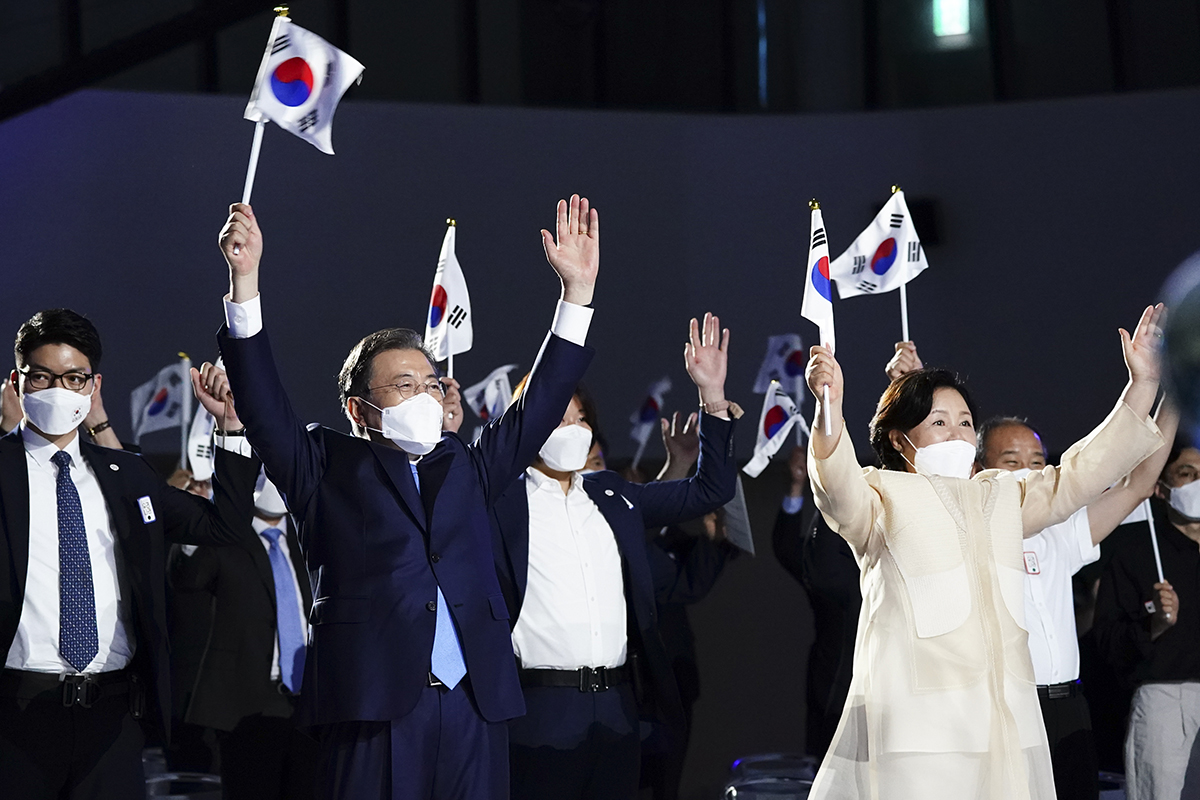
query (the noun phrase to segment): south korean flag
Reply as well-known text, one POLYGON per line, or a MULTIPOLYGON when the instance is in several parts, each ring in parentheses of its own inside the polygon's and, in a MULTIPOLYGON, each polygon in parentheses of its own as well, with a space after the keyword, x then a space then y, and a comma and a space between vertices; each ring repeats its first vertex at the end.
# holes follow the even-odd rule
POLYGON ((473 332, 470 300, 464 275, 455 253, 456 226, 453 220, 449 220, 436 271, 424 339, 424 345, 437 361, 447 360, 450 356, 469 351, 473 343, 473 332))
POLYGON ((901 190, 896 190, 869 227, 860 234, 845 252, 830 264, 830 277, 836 283, 839 299, 868 294, 880 294, 898 289, 928 267, 925 255, 901 190))

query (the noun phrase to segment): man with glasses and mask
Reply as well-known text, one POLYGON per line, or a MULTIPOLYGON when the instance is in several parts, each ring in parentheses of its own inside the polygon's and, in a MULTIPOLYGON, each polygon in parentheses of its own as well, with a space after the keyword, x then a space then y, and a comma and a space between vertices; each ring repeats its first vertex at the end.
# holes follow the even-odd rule
POLYGON ((1134 688, 1125 743, 1126 796, 1131 800, 1171 800, 1200 797, 1200 757, 1197 753, 1197 730, 1200 726, 1200 479, 1200 451, 1192 441, 1180 438, 1172 448, 1151 503, 1163 579, 1159 580, 1159 567, 1146 523, 1131 523, 1120 535, 1100 583, 1093 629, 1102 652, 1118 675, 1134 688))
MULTIPOLYGON (((170 688, 165 614, 164 539, 199 544, 233 543, 240 537, 207 501, 166 485, 140 456, 82 441, 79 433, 100 383, 101 342, 93 323, 67 308, 38 312, 18 330, 15 346, 16 370, 10 375, 23 411, 22 424, 0 440, 0 648, 6 657, 0 678, 0 788, 4 796, 24 799, 138 797, 145 793, 142 763, 143 725, 162 734, 170 715, 170 688)), ((217 506, 229 505, 229 486, 254 483, 252 460, 218 453, 217 506)))
POLYGON ((298 723, 315 727, 321 750, 317 794, 330 798, 505 798, 508 792, 507 720, 525 713, 509 636, 508 611, 493 567, 489 508, 532 461, 559 422, 592 355, 584 345, 598 265, 598 215, 583 198, 557 204, 557 238, 542 230, 546 256, 562 283, 563 296, 523 397, 469 446, 454 433, 443 434, 442 395, 435 366, 415 332, 391 328, 365 336, 349 353, 339 377, 341 400, 355 435, 349 436, 321 427, 307 428, 291 409, 263 329, 258 280, 263 238, 251 207, 236 203, 219 238, 232 280, 226 302, 227 327, 218 335, 228 377, 247 436, 296 518, 299 541, 314 582, 311 635, 297 712, 298 723))

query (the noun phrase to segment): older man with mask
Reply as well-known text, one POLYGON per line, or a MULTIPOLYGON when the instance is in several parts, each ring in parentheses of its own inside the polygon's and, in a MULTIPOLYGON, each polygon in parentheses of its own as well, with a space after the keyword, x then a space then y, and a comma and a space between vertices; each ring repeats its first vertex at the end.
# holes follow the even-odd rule
POLYGON ((258 290, 263 237, 251 207, 236 203, 219 238, 229 269, 232 293, 226 299, 227 327, 218 335, 230 383, 250 443, 296 516, 300 544, 314 582, 312 630, 297 713, 299 723, 316 727, 321 746, 319 796, 333 798, 504 798, 508 792, 507 720, 525 713, 509 636, 508 613, 493 567, 488 509, 530 463, 557 425, 592 354, 584 345, 599 260, 598 214, 575 195, 557 206, 557 238, 542 230, 545 253, 564 288, 552 326, 524 395, 472 445, 442 430, 445 412, 436 368, 415 331, 389 328, 366 336, 348 354, 339 381, 343 407, 356 435, 349 436, 318 426, 307 428, 291 409, 263 328, 258 290))
MULTIPOLYGON (((1100 544, 1151 492, 1169 452, 1164 446, 1146 459, 1125 479, 1065 521, 1024 539, 1025 578, 1025 621, 1038 692, 1051 753, 1056 793, 1060 800, 1095 800, 1099 794, 1097 761, 1088 706, 1079 682, 1079 652, 1071 577, 1084 566, 1100 558, 1100 544)), ((977 431, 977 468, 1008 470, 1017 478, 1048 466, 1047 451, 1039 433, 1022 417, 994 417, 981 424, 977 431)), ((885 371, 893 380, 922 366, 913 342, 900 342, 885 371)), ((1156 420, 1165 439, 1173 438, 1179 418, 1170 404, 1164 404, 1156 420)))

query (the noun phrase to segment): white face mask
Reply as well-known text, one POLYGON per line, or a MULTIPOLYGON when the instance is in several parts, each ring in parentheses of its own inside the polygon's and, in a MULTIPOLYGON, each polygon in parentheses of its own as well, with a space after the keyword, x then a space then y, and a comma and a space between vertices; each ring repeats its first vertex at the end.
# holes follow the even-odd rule
POLYGON ((64 388, 54 387, 34 392, 25 392, 21 397, 22 408, 30 423, 40 431, 48 435, 57 436, 68 433, 81 424, 91 408, 92 394, 82 395, 64 388))
POLYGON ((910 462, 918 473, 953 478, 970 478, 976 455, 976 447, 961 439, 953 439, 917 448, 905 434, 905 438, 915 449, 915 462, 910 462))
POLYGON ((1180 514, 1190 520, 1200 520, 1200 479, 1174 488, 1170 488, 1169 505, 1180 514))
POLYGON ((560 427, 553 431, 538 453, 546 466, 553 470, 563 472, 572 472, 583 469, 587 462, 592 443, 592 432, 577 423, 560 427))
POLYGON ((1033 470, 1029 468, 1023 468, 1009 471, 1008 474, 1019 480, 1027 476, 1033 472, 1033 470))
POLYGON ((382 429, 370 429, 380 433, 408 453, 415 455, 425 455, 432 451, 441 439, 443 424, 443 408, 440 402, 427 393, 423 392, 396 405, 382 409, 364 400, 368 404, 380 411, 382 416, 382 429))

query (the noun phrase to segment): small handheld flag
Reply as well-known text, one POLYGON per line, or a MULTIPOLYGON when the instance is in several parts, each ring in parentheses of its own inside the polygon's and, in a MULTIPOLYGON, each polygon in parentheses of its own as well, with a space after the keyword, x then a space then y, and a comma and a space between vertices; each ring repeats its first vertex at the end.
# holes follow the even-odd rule
POLYGON ((772 382, 766 395, 760 417, 753 457, 742 469, 749 477, 757 477, 768 464, 771 458, 780 448, 786 440, 791 429, 801 418, 798 408, 790 396, 784 392, 778 382, 772 382))
MULTIPOLYGON (((824 226, 819 204, 814 198, 810 203, 811 214, 809 255, 806 264, 806 280, 801 313, 803 317, 817 324, 820 330, 821 343, 832 351, 836 348, 827 237, 824 226)), ((828 385, 823 390, 823 415, 825 422, 825 436, 832 436, 829 403, 828 385)))
POLYGON ((805 355, 800 337, 796 334, 784 334, 769 337, 766 353, 755 381, 753 392, 761 394, 767 391, 772 381, 778 381, 789 394, 803 396, 805 355))
POLYGON ((463 390, 463 400, 483 422, 487 423, 501 416, 510 404, 513 394, 508 374, 518 365, 510 364, 495 369, 482 381, 463 390))
POLYGON ((130 395, 131 407, 132 433, 135 444, 139 442, 142 434, 177 427, 185 428, 182 436, 186 442, 187 430, 186 397, 190 397, 191 389, 189 369, 190 361, 186 357, 159 370, 155 377, 134 389, 130 395))
POLYGON ((187 461, 195 480, 200 481, 209 480, 213 474, 214 468, 213 434, 217 420, 202 406, 198 406, 190 426, 187 442, 187 461))
POLYGON ((470 300, 465 279, 455 253, 456 223, 450 218, 441 250, 434 281, 424 339, 424 344, 437 361, 449 361, 447 372, 453 378, 453 356, 471 349, 473 341, 473 333, 470 300))
POLYGON ((630 418, 632 425, 630 433, 631 438, 639 444, 632 465, 635 469, 638 465, 648 442, 652 434, 659 429, 659 420, 663 404, 663 397, 671 390, 672 385, 669 377, 664 377, 649 387, 647 395, 639 407, 630 418))

